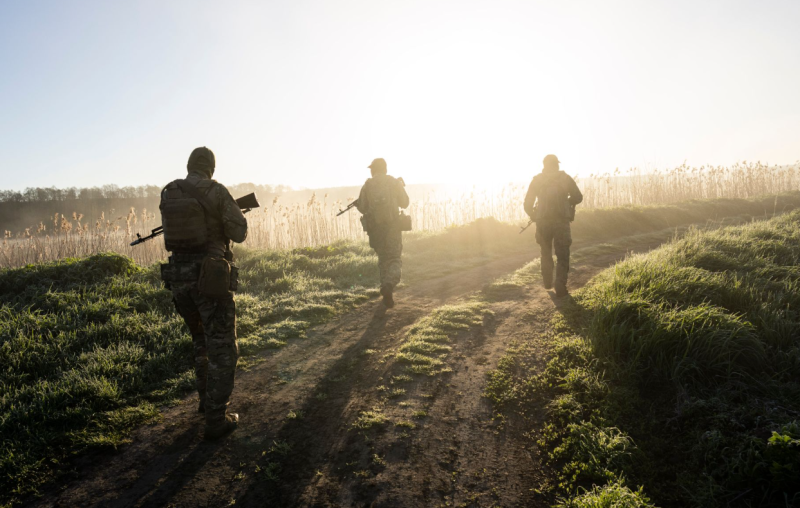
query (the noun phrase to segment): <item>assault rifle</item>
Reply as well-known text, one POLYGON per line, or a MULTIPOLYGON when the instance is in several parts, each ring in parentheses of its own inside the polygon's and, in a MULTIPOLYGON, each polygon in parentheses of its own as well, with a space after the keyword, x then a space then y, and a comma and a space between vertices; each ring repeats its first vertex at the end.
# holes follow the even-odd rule
MULTIPOLYGON (((236 203, 245 215, 254 208, 261 207, 254 192, 236 199, 236 203)), ((130 244, 130 246, 135 246, 142 243, 157 237, 163 234, 163 225, 151 230, 151 234, 143 238, 138 232, 137 235, 137 239, 130 244)))
MULTIPOLYGON (((574 219, 575 215, 575 211, 576 205, 571 204, 570 207, 569 216, 568 218, 571 223, 574 219)), ((530 219, 526 226, 522 227, 519 233, 521 234, 522 233, 532 225, 535 221, 532 219, 530 219)), ((534 215, 535 213, 536 208, 534 206, 534 215)))
POLYGON ((341 216, 343 214, 347 212, 354 207, 358 205, 358 199, 357 199, 352 202, 345 208, 344 209, 340 209, 338 213, 337 212, 337 216, 341 216))

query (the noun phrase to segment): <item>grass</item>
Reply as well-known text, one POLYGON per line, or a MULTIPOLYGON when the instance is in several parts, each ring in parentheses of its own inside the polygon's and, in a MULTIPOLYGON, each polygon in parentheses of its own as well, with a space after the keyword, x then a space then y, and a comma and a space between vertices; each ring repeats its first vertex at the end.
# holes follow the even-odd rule
POLYGON ((402 364, 406 364, 405 372, 412 374, 434 376, 447 370, 444 360, 451 348, 448 343, 453 335, 459 331, 468 329, 472 326, 477 326, 482 324, 485 317, 492 314, 484 302, 474 300, 464 303, 439 307, 411 326, 396 356, 397 361, 402 364))
MULTIPOLYGON (((70 466, 71 458, 91 449, 115 447, 126 441, 130 429, 159 417, 158 406, 178 398, 193 388, 191 368, 191 341, 181 319, 174 312, 170 292, 162 288, 155 266, 144 269, 125 256, 106 254, 0 271, 0 365, 0 432, 4 437, 0 450, 0 503, 15 503, 70 466)), ((378 284, 373 256, 364 245, 339 245, 324 249, 280 252, 239 251, 242 294, 236 300, 242 365, 253 364, 265 348, 280 347, 292 338, 302 338, 306 330, 369 298, 375 291, 367 287, 378 284)))
POLYGON ((389 421, 381 408, 373 408, 372 410, 366 411, 362 411, 357 419, 352 425, 353 428, 363 430, 367 430, 377 426, 378 427, 382 426, 389 421))
POLYGON ((170 295, 157 284, 155 270, 138 268, 130 259, 115 255, 98 255, 80 260, 70 259, 59 262, 0 272, 0 294, 4 303, 0 309, 0 425, 0 468, 2 479, 0 502, 5 503, 35 491, 76 454, 98 447, 114 447, 124 442, 129 429, 159 417, 156 404, 178 396, 191 386, 190 370, 191 344, 181 322, 173 313, 170 295))
MULTIPOLYGON (((173 310, 170 293, 161 287, 156 267, 142 267, 123 255, 103 254, 80 258, 0 270, 0 431, 4 437, 0 449, 0 503, 16 503, 62 472, 69 471, 72 458, 91 450, 119 446, 135 426, 159 418, 159 406, 177 399, 192 389, 191 344, 186 328, 173 310)), ((265 351, 304 337, 308 328, 331 319, 376 295, 377 277, 376 257, 364 242, 338 242, 327 246, 280 251, 236 250, 241 279, 237 315, 243 366, 254 364, 265 351)), ((518 235, 516 226, 487 219, 435 233, 418 233, 408 238, 404 257, 406 280, 418 281, 533 248, 533 235, 518 235)), ((439 309, 412 327, 397 354, 408 372, 398 374, 396 382, 408 381, 404 376, 443 372, 451 338, 460 331, 482 321, 488 310, 480 302, 472 301, 439 309)), ((782 344, 792 336, 791 317, 778 319, 767 309, 751 318, 740 312, 725 316, 708 307, 709 319, 717 319, 738 332, 730 344, 752 343, 745 332, 755 324, 771 323, 770 344, 782 344)), ((712 368, 715 377, 727 375, 729 364, 735 376, 755 376, 753 355, 733 355, 720 364, 711 356, 698 356, 696 369, 687 361, 679 363, 680 383, 690 384, 698 369, 712 368)), ((720 214, 734 205, 720 200, 696 205, 697 212, 683 218, 720 214)), ((787 426, 770 450, 793 449, 793 431, 787 426)), ((667 383, 675 366, 666 355, 655 363, 667 383)), ((620 217, 634 217, 637 213, 659 215, 658 208, 644 210, 620 209, 620 217)), ((621 342, 602 354, 626 354, 628 346, 621 342)), ((780 242, 764 240, 764 251, 784 249, 780 242)), ((740 259, 704 258, 708 262, 740 263, 740 259)), ((686 411, 702 412, 703 405, 686 403, 686 411)), ((748 201, 753 211, 770 201, 748 201)), ((403 397, 400 387, 392 387, 394 397, 403 397)), ((789 207, 800 195, 785 196, 789 207)), ((726 278, 714 286, 723 290, 729 282, 726 278)), ((766 277, 775 268, 764 265, 766 277)), ((773 272, 784 278, 794 272, 773 272)), ((742 297, 740 305, 756 301, 742 297)), ((740 202, 736 211, 749 210, 740 202)), ((527 283, 520 278, 510 285, 527 283)), ((637 365, 631 372, 648 368, 637 365)), ((744 279, 735 284, 751 284, 744 279)))
POLYGON ((548 419, 538 441, 555 474, 551 489, 566 496, 560 506, 650 506, 645 494, 660 506, 790 506, 800 502, 800 422, 796 408, 800 407, 800 324, 798 282, 800 278, 800 211, 766 221, 705 232, 697 231, 646 255, 634 256, 603 273, 576 295, 573 303, 561 307, 563 315, 554 320, 551 335, 537 339, 547 351, 547 363, 541 368, 532 359, 536 344, 519 344, 509 351, 489 378, 486 393, 499 409, 523 413, 546 404, 548 419))

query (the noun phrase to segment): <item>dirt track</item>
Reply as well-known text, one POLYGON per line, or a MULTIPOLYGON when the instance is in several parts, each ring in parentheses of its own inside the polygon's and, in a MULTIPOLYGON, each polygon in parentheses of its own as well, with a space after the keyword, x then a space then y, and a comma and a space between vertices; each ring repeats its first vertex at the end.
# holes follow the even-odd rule
MULTIPOLYGON (((219 443, 202 442, 203 417, 195 412, 196 395, 176 407, 165 409, 163 423, 143 427, 132 435, 132 443, 115 453, 90 456, 78 463, 79 477, 70 480, 61 491, 47 493, 35 506, 228 506, 234 501, 237 506, 548 506, 534 491, 544 474, 535 451, 512 420, 501 426, 494 420, 489 402, 482 397, 486 372, 495 367, 510 342, 542 332, 556 307, 552 294, 536 286, 509 293, 490 306, 494 316, 455 339, 447 361, 453 372, 404 385, 408 392, 390 405, 379 390, 398 369, 389 353, 398 346, 409 326, 441 305, 462 300, 495 279, 522 266, 534 257, 517 255, 462 272, 418 283, 397 292, 397 307, 381 317, 374 300, 266 356, 263 362, 238 376, 231 406, 241 417, 240 429, 219 443), (382 404, 390 422, 405 421, 412 410, 424 409, 428 416, 414 421, 416 428, 386 425, 380 430, 359 431, 350 427, 360 412, 382 404)), ((573 290, 632 249, 642 250, 654 246, 650 243, 627 246, 586 263, 574 263, 570 284, 573 290)))

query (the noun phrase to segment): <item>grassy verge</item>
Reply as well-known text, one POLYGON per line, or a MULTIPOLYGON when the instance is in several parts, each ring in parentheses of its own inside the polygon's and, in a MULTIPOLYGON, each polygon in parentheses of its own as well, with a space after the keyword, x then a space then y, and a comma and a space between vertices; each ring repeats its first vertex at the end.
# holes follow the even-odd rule
POLYGON ((604 273, 561 309, 550 336, 539 339, 548 352, 545 367, 533 366, 534 343, 521 344, 509 352, 489 378, 487 394, 499 408, 523 413, 546 404, 548 420, 538 441, 555 473, 552 490, 564 496, 561 506, 703 506, 792 506, 800 502, 800 296, 800 212, 769 220, 707 232, 696 232, 651 253, 629 259, 604 273))

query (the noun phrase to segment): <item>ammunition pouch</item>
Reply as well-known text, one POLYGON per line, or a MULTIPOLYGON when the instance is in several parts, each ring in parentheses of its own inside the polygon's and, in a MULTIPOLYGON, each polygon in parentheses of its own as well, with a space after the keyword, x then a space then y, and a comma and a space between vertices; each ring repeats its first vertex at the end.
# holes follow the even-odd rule
POLYGON ((197 280, 198 287, 198 291, 205 296, 215 299, 222 299, 231 297, 233 289, 238 287, 238 269, 234 268, 225 258, 209 256, 205 258, 200 266, 199 277, 197 280))
POLYGON ((365 215, 360 218, 363 230, 369 234, 376 231, 385 230, 412 231, 412 220, 410 216, 402 212, 400 212, 395 219, 388 223, 376 224, 372 221, 368 215, 365 215))
POLYGON ((412 220, 410 216, 400 211, 399 217, 397 222, 399 227, 399 231, 412 231, 412 220))
POLYGON ((173 283, 194 283, 198 280, 200 272, 200 264, 195 262, 177 262, 171 257, 169 263, 159 265, 161 269, 161 278, 166 288, 170 289, 173 283))

